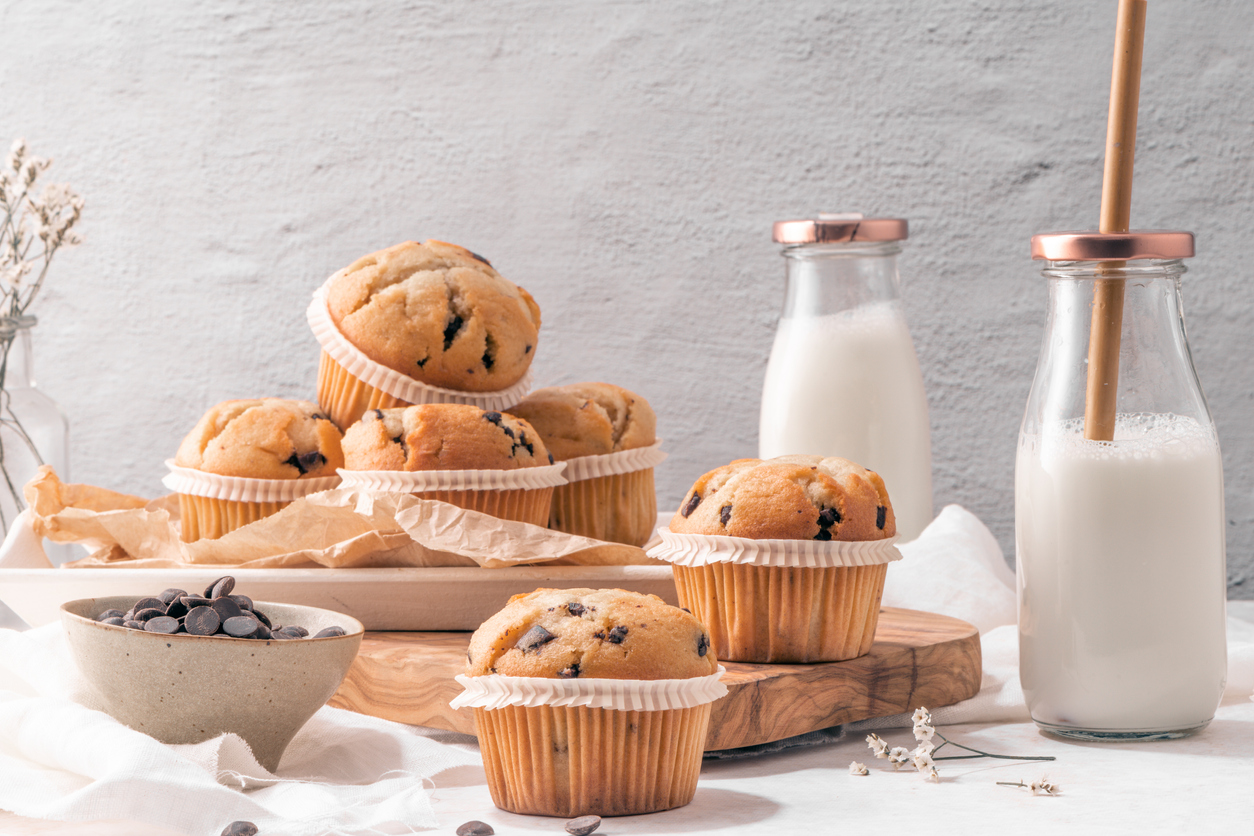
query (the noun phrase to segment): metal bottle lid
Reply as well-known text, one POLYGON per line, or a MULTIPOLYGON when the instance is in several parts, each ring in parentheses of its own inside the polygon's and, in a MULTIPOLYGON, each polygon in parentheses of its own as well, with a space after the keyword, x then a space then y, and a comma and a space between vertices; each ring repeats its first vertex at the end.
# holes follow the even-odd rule
POLYGON ((1125 233, 1103 233, 1095 231, 1074 231, 1037 234, 1031 238, 1031 258, 1039 260, 1062 261, 1120 261, 1140 259, 1178 259, 1194 257, 1194 237, 1191 232, 1162 230, 1136 230, 1125 233))
POLYGON ((859 213, 821 213, 814 219, 782 221, 775 222, 773 229, 774 242, 785 244, 806 244, 901 241, 908 238, 908 227, 906 219, 888 218, 865 218, 859 213))

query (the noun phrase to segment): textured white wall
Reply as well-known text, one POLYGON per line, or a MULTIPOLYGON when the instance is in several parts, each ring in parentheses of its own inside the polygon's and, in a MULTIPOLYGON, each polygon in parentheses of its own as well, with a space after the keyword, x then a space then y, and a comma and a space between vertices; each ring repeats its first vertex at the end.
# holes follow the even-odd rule
MULTIPOLYGON (((540 385, 602 378, 640 391, 656 406, 671 458, 661 467, 659 488, 667 506, 704 470, 756 451, 757 400, 782 291, 782 263, 770 238, 771 221, 833 209, 909 217, 913 235, 901 260, 904 294, 931 401, 937 506, 959 501, 981 516, 1011 551, 1013 450, 1042 332, 1046 288, 1026 250, 1031 233, 1096 225, 1115 1, 826 0, 813 2, 539 2, 259 4, 240 0, 87 3, 0 1, 0 142, 21 134, 87 197, 83 248, 60 257, 39 313, 36 346, 40 382, 71 414, 73 478, 147 495, 160 492, 161 463, 208 405, 231 396, 311 396, 318 352, 302 315, 310 292, 325 276, 364 253, 408 238, 441 237, 480 252, 538 299, 545 319, 535 367, 540 385)), ((1196 230, 1199 251, 1184 285, 1190 340, 1225 450, 1231 595, 1254 598, 1254 284, 1250 280, 1254 146, 1254 4, 1241 0, 1152 1, 1148 20, 1133 226, 1196 230)))

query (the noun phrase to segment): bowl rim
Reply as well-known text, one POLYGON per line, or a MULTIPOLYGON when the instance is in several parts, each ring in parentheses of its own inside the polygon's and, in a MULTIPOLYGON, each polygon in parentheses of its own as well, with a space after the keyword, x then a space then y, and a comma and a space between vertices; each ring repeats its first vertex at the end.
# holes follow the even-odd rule
POLYGON ((133 599, 137 601, 153 595, 116 595, 74 599, 63 603, 58 607, 63 619, 67 617, 84 623, 126 634, 137 634, 151 636, 155 639, 174 639, 182 641, 199 641, 205 639, 223 640, 255 645, 261 641, 268 645, 274 642, 280 645, 290 644, 301 646, 308 642, 326 642, 363 636, 366 631, 362 622, 353 616, 333 610, 305 605, 271 601, 253 601, 254 606, 273 606, 288 607, 309 612, 325 613, 350 622, 356 626, 351 630, 346 629, 344 636, 328 636, 315 639, 312 635, 298 641, 242 638, 225 635, 202 636, 185 633, 168 634, 156 633, 104 623, 69 611, 68 606, 94 601, 104 601, 133 599))

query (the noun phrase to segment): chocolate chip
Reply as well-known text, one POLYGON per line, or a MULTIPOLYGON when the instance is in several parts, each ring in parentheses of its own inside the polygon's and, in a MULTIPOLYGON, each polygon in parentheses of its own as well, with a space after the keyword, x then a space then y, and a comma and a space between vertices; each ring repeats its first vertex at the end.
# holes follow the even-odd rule
POLYGON ((486 370, 491 371, 495 362, 489 349, 486 348, 481 360, 486 370))
POLYGON ((95 619, 102 622, 107 619, 116 618, 121 618, 125 615, 123 612, 117 609, 108 609, 101 613, 95 619))
POLYGON ((472 820, 464 823, 457 828, 456 833, 457 836, 493 836, 494 832, 493 828, 488 824, 484 822, 476 820, 472 820))
POLYGON ((166 610, 166 615, 177 619, 186 615, 189 609, 183 602, 184 599, 180 598, 172 602, 166 610))
POLYGON ((380 421, 384 419, 384 415, 381 409, 376 408, 372 410, 374 414, 376 419, 380 421))
POLYGON ((273 640, 298 640, 298 637, 285 633, 280 630, 272 632, 269 638, 273 640))
POLYGON ((227 597, 215 597, 210 606, 218 613, 219 617, 223 623, 230 618, 237 617, 243 614, 243 610, 234 601, 227 597))
POLYGON ((272 636, 272 631, 264 624, 258 622, 256 630, 251 634, 251 638, 262 640, 270 639, 272 636))
POLYGON ((530 353, 533 347, 534 346, 527 344, 529 345, 525 345, 524 351, 524 355, 530 353))
POLYGON ((258 828, 254 823, 242 820, 233 822, 226 827, 219 836, 257 836, 258 832, 258 828))
POLYGON ((453 319, 449 322, 444 331, 444 350, 446 351, 450 348, 455 337, 464 324, 464 320, 458 315, 454 315, 453 319))
POLYGON ((426 363, 430 360, 429 356, 416 361, 419 368, 424 368, 426 363))
POLYGON ((685 607, 680 607, 681 610, 690 614, 692 614, 692 612, 689 608, 685 607))
POLYGON ((562 678, 576 678, 580 676, 581 670, 578 662, 572 664, 568 667, 558 672, 558 676, 562 678))
POLYGON ((719 517, 720 515, 720 521, 723 526, 727 525, 730 519, 732 511, 732 506, 729 504, 720 508, 719 517))
POLYGON ((697 645, 697 652, 700 657, 704 657, 707 653, 709 648, 709 641, 708 636, 703 633, 699 637, 697 645))
POLYGON ((146 622, 151 619, 158 617, 165 616, 165 612, 164 608, 148 608, 136 612, 133 621, 146 622))
POLYGON ((163 614, 167 608, 167 603, 156 597, 145 597, 136 602, 132 610, 136 613, 148 609, 157 609, 163 614))
MULTIPOLYGON (((489 422, 494 424, 500 426, 502 422, 502 416, 500 412, 490 411, 485 411, 482 417, 489 422)), ((509 434, 512 438, 512 433, 509 434)))
POLYGON ((189 595, 179 599, 180 602, 190 610, 199 606, 209 606, 212 602, 210 598, 199 596, 193 596, 189 595))
POLYGON ((628 628, 620 625, 611 629, 606 640, 614 644, 622 644, 628 633, 628 628))
POLYGON ((695 492, 681 510, 681 515, 686 518, 695 510, 702 500, 701 496, 695 492))
POLYGON ((830 530, 826 529, 820 529, 813 539, 819 541, 830 541, 832 537, 830 530))
POLYGON ((877 528, 883 530, 886 523, 886 514, 887 508, 884 506, 878 506, 877 511, 876 524, 877 528))
POLYGON ((311 637, 315 639, 321 638, 337 637, 346 635, 346 631, 341 626, 331 626, 321 630, 311 637))
POLYGON ((230 576, 225 576, 216 580, 207 587, 204 593, 204 597, 213 599, 229 595, 235 586, 234 578, 230 576))
POLYGON ((586 611, 586 607, 578 602, 571 602, 566 605, 568 611, 571 616, 582 616, 586 611))
POLYGON ((549 464, 554 464, 554 459, 553 455, 550 451, 548 454, 548 458, 549 464))
POLYGON ((326 464, 327 459, 320 451, 313 451, 308 453, 303 454, 299 457, 303 472, 307 472, 315 470, 326 464))
POLYGON ((123 622, 123 626, 129 629, 133 629, 144 630, 144 623, 131 620, 127 620, 123 622))
POLYGON ((473 258, 491 267, 491 263, 487 259, 482 256, 471 251, 468 251, 473 258))
POLYGON ((303 638, 309 635, 308 629, 295 625, 289 625, 281 628, 281 632, 291 635, 296 638, 303 638))
POLYGON ((148 620, 145 624, 144 629, 149 632, 168 634, 173 634, 178 632, 180 625, 176 618, 162 615, 148 620))
POLYGON ((820 528, 829 528, 835 524, 840 523, 842 518, 839 512, 836 508, 825 508, 820 513, 817 522, 820 528))
POLYGON ((225 619, 222 624, 222 630, 228 635, 238 638, 244 638, 251 637, 263 625, 250 615, 241 615, 225 619))
POLYGON ((556 636, 540 625, 535 625, 528 630, 518 641, 515 646, 525 652, 537 652, 545 644, 555 639, 556 636))
POLYGON ((587 836, 597 830, 602 822, 601 817, 594 815, 587 815, 570 820, 565 823, 565 831, 573 836, 587 836))
POLYGON ((241 610, 248 611, 253 611, 253 604, 252 599, 247 596, 239 594, 232 594, 227 596, 239 606, 241 610))
POLYGON ((216 610, 207 606, 198 606, 190 610, 185 618, 184 623, 188 633, 193 635, 210 636, 217 632, 221 624, 221 619, 216 610))
POLYGON ((185 591, 174 587, 163 591, 156 597, 167 606, 175 600, 189 594, 185 591))
POLYGON ((253 609, 250 613, 267 628, 273 629, 274 626, 271 620, 263 611, 253 609))
POLYGON ((124 626, 124 622, 120 615, 97 620, 101 623, 116 626, 124 626))

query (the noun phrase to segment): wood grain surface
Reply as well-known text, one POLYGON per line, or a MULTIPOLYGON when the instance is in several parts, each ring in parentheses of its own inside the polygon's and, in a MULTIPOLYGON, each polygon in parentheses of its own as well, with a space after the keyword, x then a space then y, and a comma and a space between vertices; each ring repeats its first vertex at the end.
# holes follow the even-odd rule
MULTIPOLYGON (((868 655, 844 662, 807 665, 780 665, 725 663, 728 695, 714 704, 706 751, 760 744, 848 722, 955 703, 978 693, 981 679, 981 650, 978 631, 968 623, 946 616, 886 607, 881 613, 874 644, 868 655)), ((470 633, 366 633, 358 656, 330 705, 399 722, 475 734, 472 710, 451 710, 448 703, 462 690, 453 677, 463 672, 470 633)))

